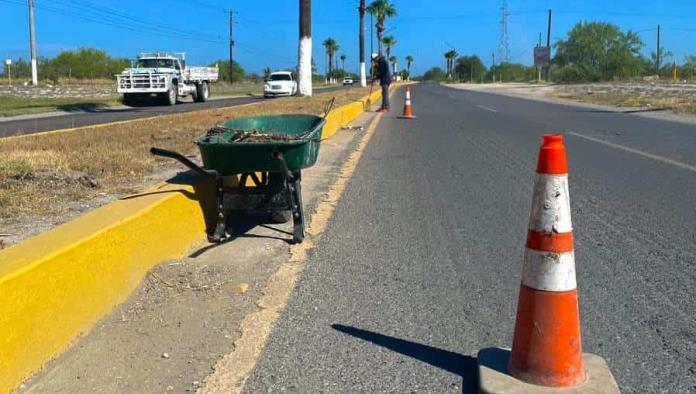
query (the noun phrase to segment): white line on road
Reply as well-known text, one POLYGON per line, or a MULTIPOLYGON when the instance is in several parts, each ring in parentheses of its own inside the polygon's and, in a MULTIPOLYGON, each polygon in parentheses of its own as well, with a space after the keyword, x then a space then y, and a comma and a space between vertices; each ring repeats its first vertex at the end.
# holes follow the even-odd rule
POLYGON ((680 168, 694 172, 696 172, 696 166, 694 166, 680 162, 667 158, 660 156, 648 153, 632 148, 617 144, 600 139, 588 136, 574 132, 568 132, 568 134, 591 141, 599 143, 605 145, 628 152, 641 156, 654 160, 665 163, 673 165, 680 168))
POLYGON ((499 112, 498 111, 492 108, 486 106, 480 105, 476 105, 480 108, 491 112, 497 113, 495 112, 499 112))

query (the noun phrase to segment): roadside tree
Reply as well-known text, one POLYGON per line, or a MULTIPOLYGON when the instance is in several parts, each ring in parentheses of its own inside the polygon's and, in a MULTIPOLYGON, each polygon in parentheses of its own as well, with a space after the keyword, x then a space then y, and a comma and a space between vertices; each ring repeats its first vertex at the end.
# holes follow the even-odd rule
POLYGON ((367 12, 375 17, 377 20, 376 24, 378 40, 378 50, 379 54, 383 54, 382 47, 382 42, 384 31, 386 30, 385 25, 386 19, 397 15, 397 11, 394 5, 388 0, 374 0, 367 8, 367 12))
POLYGON ((566 40, 560 40, 555 44, 556 52, 553 62, 560 67, 558 74, 562 79, 573 78, 590 81, 609 80, 617 78, 629 78, 639 76, 643 73, 643 59, 640 52, 644 44, 638 35, 632 31, 623 32, 617 25, 605 22, 580 22, 569 32, 566 40), (564 72, 564 67, 570 67, 573 72, 564 72))

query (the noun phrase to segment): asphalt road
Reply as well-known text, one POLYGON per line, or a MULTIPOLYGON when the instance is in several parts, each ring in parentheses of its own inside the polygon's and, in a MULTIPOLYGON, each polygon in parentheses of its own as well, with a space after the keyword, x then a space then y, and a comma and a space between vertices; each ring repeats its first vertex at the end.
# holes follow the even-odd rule
MULTIPOLYGON (((163 105, 155 100, 144 103, 136 107, 123 107, 100 109, 89 111, 83 111, 46 117, 40 116, 28 119, 0 121, 0 137, 4 137, 16 135, 30 134, 38 132, 55 130, 122 121, 168 114, 189 112, 212 108, 236 106, 256 102, 264 99, 259 96, 239 97, 214 99, 204 103, 192 103, 189 99, 174 106, 163 105)), ((326 93, 342 89, 342 86, 318 89, 316 93, 326 93)))
POLYGON ((542 132, 564 132, 569 156, 571 201, 576 238, 576 251, 584 350, 604 356, 624 393, 694 393, 696 385, 696 126, 636 116, 451 89, 435 85, 419 85, 413 90, 417 121, 396 120, 404 94, 395 94, 392 112, 381 122, 294 292, 245 388, 245 392, 476 392, 476 352, 488 346, 510 346, 518 292, 537 150, 542 132))

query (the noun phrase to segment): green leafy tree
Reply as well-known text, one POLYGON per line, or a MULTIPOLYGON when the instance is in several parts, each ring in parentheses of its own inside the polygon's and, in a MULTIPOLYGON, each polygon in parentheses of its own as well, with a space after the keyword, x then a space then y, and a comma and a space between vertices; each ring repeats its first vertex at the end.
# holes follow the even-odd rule
POLYGON ((439 82, 445 80, 447 77, 445 71, 443 70, 439 67, 433 67, 425 72, 422 78, 425 81, 432 81, 439 82))
POLYGON ((500 82, 526 82, 534 80, 536 77, 536 69, 532 66, 529 67, 519 63, 501 63, 490 69, 485 79, 491 79, 494 72, 500 82))
MULTIPOLYGON (((31 78, 31 65, 29 61, 20 58, 12 61, 11 70, 13 78, 31 78)), ((8 67, 9 66, 5 65, 3 77, 7 77, 8 73, 8 67)))
POLYGON ((268 80, 269 79, 271 74, 272 74, 272 70, 271 67, 265 67, 263 70, 263 74, 264 80, 268 80))
POLYGON ((696 55, 689 55, 685 56, 684 63, 680 69, 680 73, 681 77, 690 79, 696 75, 696 55))
POLYGON ((129 60, 121 58, 114 58, 108 55, 105 51, 93 48, 81 48, 75 51, 64 51, 58 54, 55 58, 51 59, 41 58, 39 62, 40 73, 43 78, 56 81, 64 78, 75 79, 111 78, 129 65, 129 60))
POLYGON ((374 16, 377 20, 376 24, 378 40, 378 48, 379 54, 382 54, 382 42, 384 31, 386 30, 385 23, 386 19, 393 17, 397 15, 397 11, 394 5, 388 0, 376 0, 369 4, 366 10, 370 14, 374 16))
MULTIPOLYGON (((229 64, 229 60, 219 60, 210 64, 209 63, 209 67, 213 67, 217 66, 219 71, 219 80, 226 81, 230 81, 229 74, 230 69, 229 64)), ((245 70, 243 68, 236 60, 233 64, 232 73, 233 81, 239 81, 243 80, 246 76, 245 70)))
POLYGON ((643 68, 643 59, 640 52, 644 44, 638 35, 631 31, 624 32, 616 25, 605 22, 579 22, 568 34, 567 39, 558 41, 555 46, 556 50, 554 61, 560 68, 558 74, 562 79, 573 78, 577 80, 610 80, 616 78, 628 78, 641 75, 643 68), (570 72, 564 72, 564 67, 570 67, 570 72))
POLYGON ((463 56, 458 58, 455 65, 454 69, 454 73, 461 79, 469 80, 471 82, 478 80, 480 76, 485 74, 487 70, 485 66, 481 60, 478 56, 473 55, 471 56, 463 56))
POLYGON ((671 75, 672 64, 671 59, 673 59, 673 55, 671 51, 669 51, 663 47, 660 47, 659 52, 659 65, 658 60, 657 52, 651 52, 650 56, 654 67, 652 72, 646 70, 646 74, 654 74, 656 70, 659 75, 671 75))

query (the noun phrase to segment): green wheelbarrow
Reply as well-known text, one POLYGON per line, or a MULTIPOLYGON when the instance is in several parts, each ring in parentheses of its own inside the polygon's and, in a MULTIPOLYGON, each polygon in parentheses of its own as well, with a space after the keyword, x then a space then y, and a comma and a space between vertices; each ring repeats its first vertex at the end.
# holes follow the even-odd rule
POLYGON ((325 117, 298 114, 249 117, 230 120, 198 137, 195 141, 200 150, 203 166, 199 166, 179 153, 153 147, 150 151, 154 155, 175 159, 204 177, 214 180, 216 187, 216 199, 217 221, 215 229, 208 237, 211 242, 223 242, 231 238, 226 229, 226 219, 232 211, 262 211, 271 213, 272 217, 284 217, 289 211, 293 221, 293 243, 301 243, 304 238, 305 221, 301 193, 301 170, 313 166, 317 160, 325 117), (224 186, 223 177, 238 175, 237 187, 224 186))

